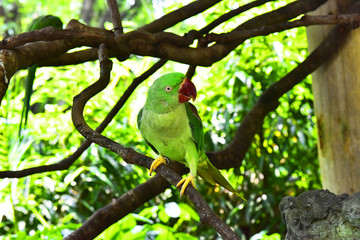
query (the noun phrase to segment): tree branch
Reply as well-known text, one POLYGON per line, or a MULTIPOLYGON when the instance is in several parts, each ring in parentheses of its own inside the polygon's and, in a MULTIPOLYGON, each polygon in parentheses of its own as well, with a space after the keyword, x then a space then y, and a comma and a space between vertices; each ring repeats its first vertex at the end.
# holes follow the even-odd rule
POLYGON ((296 17, 302 14, 312 11, 316 9, 328 0, 299 0, 288 4, 278 9, 263 14, 253 18, 238 26, 234 31, 239 31, 252 29, 279 23, 287 21, 296 17))
POLYGON ((120 14, 116 0, 107 0, 107 3, 109 7, 110 11, 110 13, 112 20, 115 32, 115 36, 118 36, 124 33, 122 23, 120 14))
MULTIPOLYGON (((111 52, 111 56, 115 56, 121 61, 126 60, 130 53, 145 56, 152 56, 171 60, 192 65, 209 66, 225 57, 230 52, 246 39, 240 38, 226 44, 218 43, 206 48, 194 48, 188 47, 191 43, 187 37, 181 37, 177 35, 163 32, 152 34, 143 30, 130 32, 119 36, 115 38, 112 32, 95 28, 87 27, 72 19, 65 30, 56 30, 49 28, 22 34, 0 42, 0 49, 5 49, 14 48, 14 50, 3 50, 0 55, 0 94, 1 101, 6 91, 8 82, 11 77, 17 70, 22 69, 42 61, 59 55, 73 48, 81 46, 88 46, 97 48, 101 43, 106 43, 111 52), (67 39, 48 42, 35 42, 31 44, 21 45, 27 42, 31 42, 30 36, 33 36, 33 41, 61 39, 67 39)), ((249 29, 260 28, 267 25, 274 24, 293 18, 303 13, 313 10, 327 0, 302 0, 290 4, 272 12, 263 14, 248 21, 236 28, 232 32, 249 29)), ((203 4, 208 1, 197 1, 196 4, 203 4)), ((167 19, 171 13, 163 17, 167 19)))
POLYGON ((118 221, 124 217, 128 214, 132 212, 137 208, 150 200, 155 196, 161 193, 171 185, 159 175, 155 175, 155 176, 144 183, 137 186, 133 189, 124 194, 120 198, 111 201, 108 205, 94 212, 91 217, 84 222, 82 226, 64 238, 64 240, 93 239, 110 226, 118 221))
POLYGON ((265 3, 275 1, 273 0, 258 0, 249 3, 245 5, 241 6, 236 9, 232 10, 227 13, 222 15, 218 18, 200 30, 199 32, 203 34, 209 33, 210 31, 222 23, 227 21, 232 18, 238 15, 255 7, 265 4, 265 3))
POLYGON ((97 49, 95 48, 91 48, 83 50, 82 50, 69 53, 65 53, 57 57, 49 59, 44 60, 40 62, 39 62, 38 66, 40 67, 49 66, 63 66, 79 64, 89 61, 94 61, 98 59, 97 54, 97 49))
POLYGON ((217 3, 221 1, 222 0, 197 0, 181 8, 169 13, 162 17, 138 29, 139 30, 143 30, 152 33, 160 32, 186 19, 196 15, 215 5, 217 3))
POLYGON ((209 42, 215 42, 225 44, 231 42, 237 41, 239 39, 248 39, 257 36, 263 36, 268 35, 275 32, 279 32, 287 30, 294 28, 303 27, 313 25, 321 25, 346 24, 350 25, 353 29, 359 27, 360 21, 360 14, 342 14, 340 15, 318 16, 312 16, 304 15, 301 19, 293 21, 281 23, 269 26, 266 26, 259 28, 242 31, 234 31, 230 33, 220 34, 208 34, 206 37, 209 42))

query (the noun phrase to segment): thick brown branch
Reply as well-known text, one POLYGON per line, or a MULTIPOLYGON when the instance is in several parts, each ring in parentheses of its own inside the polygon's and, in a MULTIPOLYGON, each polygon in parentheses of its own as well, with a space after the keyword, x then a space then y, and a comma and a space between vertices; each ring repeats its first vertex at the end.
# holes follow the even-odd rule
POLYGON ((96 39, 88 39, 87 42, 88 45, 95 45, 98 47, 101 43, 101 41, 106 42, 109 46, 116 45, 113 38, 114 36, 113 32, 103 29, 96 28, 85 25, 76 20, 72 20, 67 24, 66 29, 63 30, 52 27, 48 27, 33 31, 29 32, 22 33, 0 41, 0 49, 13 49, 16 47, 29 43, 40 41, 70 40, 74 41, 75 38, 81 41, 85 41, 89 36, 96 39))
POLYGON ((221 1, 219 0, 199 0, 191 3, 166 15, 138 29, 139 30, 144 30, 148 32, 153 33, 160 32, 184 20, 188 18, 196 15, 202 12, 211 7, 217 3, 221 1))
MULTIPOLYGON (((49 27, 38 30, 17 35, 8 39, 6 39, 0 42, 0 49, 13 49, 26 43, 42 41, 46 41, 63 40, 62 42, 67 46, 67 49, 70 49, 83 46, 87 46, 97 48, 102 43, 106 43, 109 48, 114 52, 116 57, 121 61, 122 61, 128 58, 129 54, 125 46, 120 43, 116 41, 112 33, 105 32, 99 31, 91 31, 95 28, 87 27, 85 31, 81 29, 66 29, 62 30, 51 27, 49 27)), ((72 20, 71 25, 75 25, 76 20, 72 20)), ((82 26, 78 22, 76 26, 82 26)))
MULTIPOLYGON (((301 19, 297 20, 254 29, 239 31, 235 31, 230 33, 216 34, 212 33, 205 36, 208 43, 215 42, 224 44, 240 39, 247 39, 258 36, 264 36, 275 32, 279 32, 293 28, 302 27, 313 25, 340 24, 350 24, 354 28, 359 27, 360 22, 360 18, 359 14, 339 14, 341 15, 318 16, 314 16, 304 15, 301 19)), ((93 61, 97 59, 97 49, 88 49, 72 53, 67 53, 52 60, 50 59, 43 63, 39 62, 39 66, 59 66, 77 64, 87 61, 93 61)), ((222 22, 220 17, 219 21, 215 21, 199 31, 197 35, 206 33, 222 22)), ((257 2, 255 3, 266 2, 270 0, 262 0, 257 2)), ((241 8, 247 5, 240 7, 241 8)), ((235 9, 234 11, 239 9, 235 9)))
POLYGON ((144 183, 137 186, 123 195, 106 206, 94 212, 92 216, 84 222, 82 226, 73 232, 68 236, 64 238, 64 240, 81 239, 93 239, 110 226, 127 215, 132 212, 137 208, 147 202, 170 186, 170 184, 159 175, 155 176, 144 183))
MULTIPOLYGON (((278 9, 263 14, 253 18, 247 21, 240 25, 230 33, 235 34, 238 32, 259 28, 260 29, 264 27, 285 22, 300 15, 314 10, 327 1, 328 0, 299 0, 301 1, 296 1, 278 9)), ((240 38, 234 38, 234 41, 230 42, 226 44, 228 51, 225 56, 231 51, 244 42, 248 38, 244 38, 238 37, 240 38)), ((218 43, 214 45, 221 44, 222 43, 218 43)), ((276 32, 277 30, 273 31, 276 32)))
POLYGON ((38 66, 42 67, 45 66, 62 66, 80 64, 89 61, 94 61, 98 59, 97 53, 97 49, 95 48, 89 48, 91 49, 87 49, 69 53, 66 53, 59 56, 51 59, 47 59, 38 63, 38 66))

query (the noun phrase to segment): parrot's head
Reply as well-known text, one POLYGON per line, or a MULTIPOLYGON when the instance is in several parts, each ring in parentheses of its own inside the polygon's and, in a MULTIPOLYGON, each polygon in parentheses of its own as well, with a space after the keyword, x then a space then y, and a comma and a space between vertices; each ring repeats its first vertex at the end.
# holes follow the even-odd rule
POLYGON ((196 87, 184 74, 175 72, 176 73, 172 73, 166 74, 157 79, 151 87, 150 87, 147 98, 147 104, 152 106, 150 107, 157 112, 161 113, 165 113, 171 111, 177 107, 181 104, 187 102, 191 100, 195 100, 197 95, 196 87))

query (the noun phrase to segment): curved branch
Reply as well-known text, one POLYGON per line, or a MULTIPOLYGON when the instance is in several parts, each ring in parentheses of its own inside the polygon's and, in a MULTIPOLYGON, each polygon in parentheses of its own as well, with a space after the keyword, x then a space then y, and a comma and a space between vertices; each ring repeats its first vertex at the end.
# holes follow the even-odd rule
MULTIPOLYGON (((63 170, 68 169, 80 156, 90 145, 92 141, 85 140, 75 152, 66 158, 56 163, 47 165, 30 168, 21 170, 11 171, 0 171, 0 178, 19 178, 27 176, 38 173, 54 171, 63 170)), ((138 77, 134 79, 130 85, 126 90, 118 101, 110 111, 105 118, 101 123, 95 130, 100 133, 104 130, 124 105, 127 100, 134 91, 138 85, 139 85, 150 76, 154 73, 166 63, 166 60, 161 59, 146 71, 138 77)))
MULTIPOLYGON (((136 152, 132 148, 127 148, 110 139, 91 129, 85 121, 83 115, 84 108, 88 100, 104 89, 110 81, 110 72, 112 67, 112 63, 108 58, 107 52, 103 43, 99 49, 100 71, 100 76, 99 80, 81 92, 81 93, 74 97, 72 112, 72 116, 73 122, 78 131, 87 139, 116 153, 123 158, 123 160, 129 163, 139 165, 148 168, 150 167, 152 160, 136 152)), ((209 224, 222 236, 226 239, 239 239, 231 229, 230 227, 225 224, 223 220, 214 213, 202 197, 192 186, 188 186, 185 191, 185 194, 193 203, 197 209, 202 222, 209 224)), ((162 177, 175 186, 181 179, 180 176, 166 165, 160 165, 156 170, 162 177)))

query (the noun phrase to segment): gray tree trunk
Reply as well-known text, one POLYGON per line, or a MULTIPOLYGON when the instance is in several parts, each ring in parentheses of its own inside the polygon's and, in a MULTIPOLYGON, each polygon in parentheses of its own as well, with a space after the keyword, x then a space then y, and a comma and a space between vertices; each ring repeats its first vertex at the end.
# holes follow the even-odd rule
MULTIPOLYGON (((317 70, 313 75, 313 88, 315 112, 317 120, 319 161, 323 188, 328 189, 336 194, 345 193, 353 193, 360 190, 360 179, 359 175, 360 171, 360 57, 359 53, 360 41, 360 28, 352 32, 340 52, 317 70)), ((323 15, 341 13, 347 12, 346 11, 353 1, 351 0, 330 0, 311 14, 318 15, 323 15)), ((309 49, 311 51, 323 40, 333 26, 312 26, 307 29, 309 49)))

